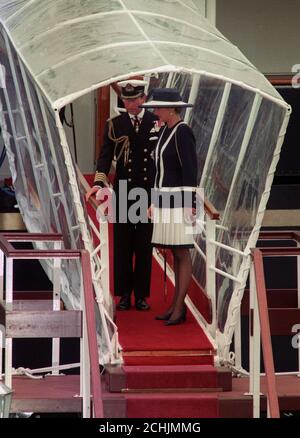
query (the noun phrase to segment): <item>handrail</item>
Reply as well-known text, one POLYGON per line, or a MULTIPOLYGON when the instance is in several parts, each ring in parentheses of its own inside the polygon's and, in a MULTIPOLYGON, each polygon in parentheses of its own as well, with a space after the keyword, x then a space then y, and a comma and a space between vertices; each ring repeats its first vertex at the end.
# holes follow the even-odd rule
POLYGON ((81 250, 82 274, 84 297, 84 303, 87 327, 90 363, 92 392, 93 397, 94 415, 95 418, 104 418, 103 409, 103 405, 101 383, 101 378, 99 370, 97 335, 94 307, 94 295, 93 291, 90 256, 87 250, 81 250))
POLYGON ((300 255, 300 247, 260 247, 259 250, 266 256, 272 256, 276 257, 281 256, 295 256, 300 255))
MULTIPOLYGON (((300 232, 298 231, 290 230, 288 231, 264 231, 260 232, 258 240, 294 240, 299 243, 300 243, 300 232)), ((238 239, 241 236, 248 236, 252 233, 250 232, 240 231, 236 231, 235 234, 238 239)), ((220 228, 219 224, 217 227, 220 228)))
POLYGON ((56 233, 51 234, 47 233, 32 233, 24 232, 16 233, 8 232, 4 232, 0 234, 5 237, 7 240, 12 241, 32 242, 41 241, 45 242, 58 241, 63 241, 63 237, 62 234, 56 233))
MULTIPOLYGON (((76 168, 79 181, 85 193, 86 194, 91 188, 91 187, 78 167, 78 165, 76 168)), ((90 196, 87 202, 92 207, 95 212, 99 209, 101 210, 101 214, 105 215, 105 212, 101 204, 101 203, 96 200, 95 196, 90 196)))
MULTIPOLYGON (((88 192, 91 187, 90 186, 78 167, 77 165, 76 168, 76 169, 79 180, 86 194, 88 192)), ((91 196, 88 201, 90 205, 95 209, 96 211, 99 205, 96 200, 95 197, 91 196)))
POLYGON ((253 249, 252 254, 254 266, 257 299, 261 333, 263 357, 266 375, 267 387, 267 392, 269 404, 270 418, 279 418, 280 415, 277 390, 276 389, 276 384, 274 362, 272 349, 271 338, 270 324, 267 303, 266 289, 263 266, 263 255, 260 249, 253 249))
POLYGON ((213 266, 209 266, 209 269, 223 276, 224 277, 228 278, 237 283, 241 283, 241 280, 239 278, 227 273, 228 272, 222 271, 223 270, 217 268, 213 266))
MULTIPOLYGON (((119 363, 120 361, 117 326, 114 321, 112 316, 108 312, 108 307, 112 300, 110 292, 110 272, 109 268, 110 264, 109 257, 109 231, 108 222, 105 221, 97 230, 95 226, 91 226, 99 243, 90 253, 92 264, 94 268, 92 279, 100 314, 101 320, 103 324, 103 331, 109 351, 111 363, 119 363), (107 322, 109 322, 113 333, 109 330, 107 322), (100 249, 101 257, 99 251, 100 249)), ((90 186, 78 167, 76 166, 77 177, 85 194, 90 190, 90 186)), ((97 202, 94 196, 91 196, 88 202, 91 207, 96 211, 100 209, 100 214, 106 215, 103 206, 97 202)), ((92 221, 91 217, 89 214, 89 220, 92 221)), ((109 309, 113 309, 111 305, 109 309)))
MULTIPOLYGON (((59 249, 49 250, 20 250, 16 249, 11 245, 10 241, 42 241, 44 235, 47 242, 52 240, 57 243, 58 235, 51 236, 50 234, 22 233, 0 233, 0 251, 1 263, 0 276, 2 279, 0 295, 3 301, 4 255, 6 258, 6 285, 5 289, 6 293, 5 301, 8 304, 13 302, 13 259, 27 259, 29 254, 30 258, 39 259, 43 258, 74 259, 80 259, 82 276, 81 309, 84 316, 84 321, 81 336, 83 344, 83 348, 81 352, 80 366, 81 380, 82 381, 83 415, 89 416, 90 395, 89 382, 91 379, 94 411, 95 418, 103 418, 103 403, 101 387, 101 378, 99 368, 99 364, 97 334, 94 305, 95 300, 93 290, 90 256, 88 250, 63 250, 59 249)), ((6 358, 5 378, 11 387, 12 371, 12 343, 10 339, 6 349, 6 358)), ((53 277, 53 290, 55 293, 55 281, 53 277)), ((55 364, 50 369, 60 369, 55 364)), ((52 347, 52 356, 55 350, 52 347)), ((53 342, 57 339, 53 337, 53 342)), ((59 276, 57 278, 59 282, 59 276)))
POLYGON ((300 243, 300 233, 297 231, 290 230, 286 231, 265 231, 261 232, 259 236, 259 240, 294 240, 298 243, 300 243))
POLYGON ((218 220, 220 219, 220 215, 219 213, 210 201, 205 198, 204 201, 204 207, 206 212, 210 218, 214 220, 218 220))
MULTIPOLYGON (((296 230, 288 230, 282 231, 262 231, 259 236, 259 240, 264 242, 280 240, 282 245, 284 240, 289 241, 285 246, 275 247, 264 246, 259 248, 263 256, 274 257, 296 257, 297 261, 297 285, 296 290, 298 298, 298 308, 300 308, 300 256, 299 252, 300 242, 300 233, 296 230), (294 245, 292 246, 286 246, 288 245, 294 245)), ((238 320, 238 324, 235 328, 235 335, 234 339, 235 345, 234 349, 235 353, 235 362, 237 369, 242 369, 241 346, 241 327, 240 320, 238 320)), ((298 354, 298 370, 296 373, 300 375, 300 348, 298 354)), ((250 276, 250 285, 251 283, 251 274, 250 276)))
POLYGON ((243 257, 247 257, 248 255, 248 253, 242 251, 228 245, 223 244, 215 240, 210 240, 209 243, 211 243, 211 244, 227 250, 227 251, 235 253, 243 257))
MULTIPOLYGON (((41 242, 43 234, 40 234, 41 238, 37 239, 36 234, 27 233, 28 238, 26 240, 23 236, 19 240, 16 235, 14 236, 4 233, 0 233, 0 249, 6 257, 11 258, 19 259, 30 258, 36 258, 37 256, 40 258, 61 258, 65 257, 70 258, 76 258, 80 257, 80 250, 63 250, 53 249, 47 250, 25 249, 18 249, 14 248, 10 241, 26 241, 30 242, 40 240, 41 242)), ((48 234, 47 235, 46 241, 51 241, 48 234)), ((52 241, 58 241, 55 237, 52 241)))

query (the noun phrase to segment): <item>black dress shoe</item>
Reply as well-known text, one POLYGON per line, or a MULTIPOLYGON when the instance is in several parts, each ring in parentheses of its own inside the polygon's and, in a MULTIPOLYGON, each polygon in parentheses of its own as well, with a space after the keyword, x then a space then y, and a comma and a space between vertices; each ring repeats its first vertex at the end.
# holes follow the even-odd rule
POLYGON ((165 323, 166 326, 172 326, 180 324, 186 321, 186 316, 184 315, 179 315, 181 316, 176 319, 170 319, 167 321, 165 323))
POLYGON ((150 307, 146 301, 145 299, 141 298, 137 298, 135 302, 135 306, 137 310, 146 311, 144 310, 149 310, 150 308, 150 307))
POLYGON ((160 315, 155 316, 155 319, 158 320, 165 321, 169 320, 170 316, 171 316, 172 312, 167 312, 167 313, 160 315))
POLYGON ((129 310, 131 306, 130 296, 122 296, 120 300, 118 305, 117 306, 117 310, 129 310))
POLYGON ((166 327, 167 326, 171 326, 180 324, 186 321, 186 308, 184 305, 184 307, 181 314, 178 318, 174 319, 167 319, 169 320, 165 322, 166 327))

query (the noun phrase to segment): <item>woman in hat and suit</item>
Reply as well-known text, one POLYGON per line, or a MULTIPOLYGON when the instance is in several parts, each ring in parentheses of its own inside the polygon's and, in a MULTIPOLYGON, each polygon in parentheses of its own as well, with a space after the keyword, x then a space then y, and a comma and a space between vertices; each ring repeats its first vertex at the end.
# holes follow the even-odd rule
POLYGON ((192 265, 190 249, 194 247, 193 229, 192 225, 195 206, 197 179, 197 163, 195 138, 191 128, 183 122, 180 114, 183 108, 193 106, 184 102, 176 89, 169 88, 161 89, 152 90, 151 100, 143 104, 142 108, 154 108, 154 113, 165 125, 161 130, 155 152, 156 172, 154 191, 154 200, 148 212, 154 224, 152 239, 152 245, 161 248, 170 248, 174 257, 175 285, 175 292, 171 306, 165 314, 157 316, 156 319, 163 320, 167 326, 176 325, 185 321, 186 309, 184 302, 192 276, 192 265))

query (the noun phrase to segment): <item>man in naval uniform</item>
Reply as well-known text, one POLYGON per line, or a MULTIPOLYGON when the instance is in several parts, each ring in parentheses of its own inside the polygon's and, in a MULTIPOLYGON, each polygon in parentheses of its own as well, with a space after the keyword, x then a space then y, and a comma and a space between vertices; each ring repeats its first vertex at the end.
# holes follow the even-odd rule
MULTIPOLYGON (((150 221, 134 223, 127 221, 119 220, 120 201, 124 201, 123 190, 120 189, 121 185, 127 184, 127 193, 133 188, 144 188, 148 195, 148 207, 151 200, 151 189, 154 185, 155 165, 152 152, 156 144, 155 135, 157 117, 151 113, 139 107, 146 99, 144 92, 146 81, 134 79, 117 83, 121 88, 121 98, 127 111, 107 121, 102 148, 97 164, 97 169, 93 187, 87 194, 87 198, 105 185, 112 161, 116 160, 116 170, 114 184, 114 191, 116 195, 116 220, 114 224, 114 294, 121 297, 116 309, 123 310, 129 310, 131 306, 131 294, 134 293, 136 310, 148 310, 149 306, 146 300, 150 293, 150 287, 152 256, 151 238, 152 234, 152 225, 150 221)), ((127 212, 134 201, 127 201, 127 212)))

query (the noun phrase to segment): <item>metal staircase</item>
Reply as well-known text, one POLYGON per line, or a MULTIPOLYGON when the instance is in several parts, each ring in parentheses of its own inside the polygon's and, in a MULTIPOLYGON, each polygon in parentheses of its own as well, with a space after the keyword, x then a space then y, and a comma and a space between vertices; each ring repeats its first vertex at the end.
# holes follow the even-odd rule
MULTIPOLYGON (((5 366, 5 384, 14 390, 12 406, 12 411, 19 412, 25 411, 40 412, 80 412, 83 417, 103 417, 101 387, 94 306, 94 299, 91 276, 90 257, 87 251, 68 250, 62 249, 62 236, 54 234, 2 233, 0 237, 0 323, 2 328, 1 346, 4 350, 5 366), (52 271, 53 292, 51 300, 14 299, 13 282, 13 262, 18 259, 50 260, 52 271), (18 370, 21 375, 15 377, 16 371, 12 368, 13 341, 17 338, 52 338, 52 362, 50 368, 37 370, 18 370), (80 288, 81 304, 79 309, 66 310, 61 306, 60 287, 60 274, 61 260, 78 259, 81 265, 81 281, 80 288), (80 364, 60 365, 60 338, 80 338, 80 364), (53 249, 16 249, 13 245, 14 242, 36 242, 40 248, 43 242, 53 242, 53 249), (60 369, 80 367, 80 376, 76 375, 67 376, 60 374, 60 369), (43 374, 49 370, 52 374, 39 378, 35 375, 38 371, 43 374)), ((2 362, 0 372, 2 376, 2 362)))

